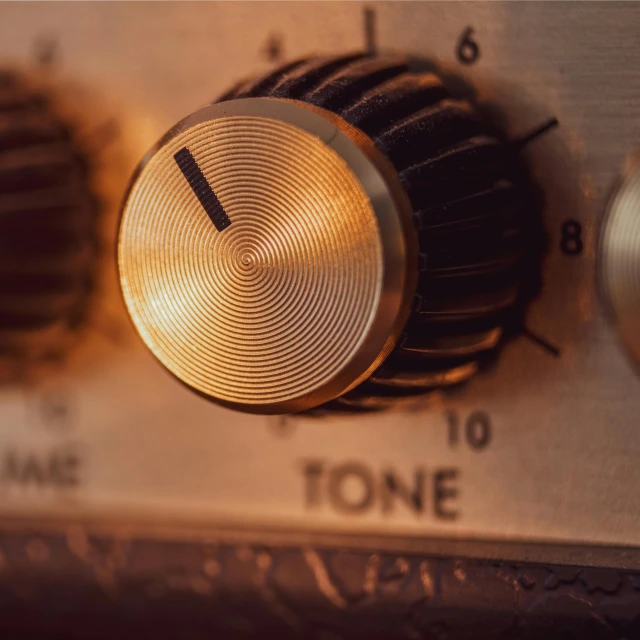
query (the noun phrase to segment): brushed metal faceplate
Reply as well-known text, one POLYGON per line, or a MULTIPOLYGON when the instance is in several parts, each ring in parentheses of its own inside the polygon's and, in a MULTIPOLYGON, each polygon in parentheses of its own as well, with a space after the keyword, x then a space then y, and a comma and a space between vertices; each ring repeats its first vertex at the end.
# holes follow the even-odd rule
MULTIPOLYGON (((60 370, 27 373, 29 382, 6 384, 0 392, 0 514, 58 526, 91 521, 95 527, 141 526, 149 531, 224 528, 253 531, 253 537, 295 532, 307 537, 350 536, 354 544, 418 548, 435 540, 472 541, 468 553, 529 558, 526 543, 543 543, 534 559, 558 561, 557 545, 627 548, 618 564, 637 567, 640 556, 640 382, 606 316, 596 285, 598 235, 608 195, 627 153, 640 139, 640 11, 635 3, 590 2, 436 3, 375 3, 376 47, 407 52, 432 60, 441 71, 476 87, 478 99, 500 113, 506 130, 515 139, 555 116, 561 125, 523 150, 545 197, 544 220, 548 238, 540 295, 527 314, 527 328, 539 339, 522 337, 507 343, 498 362, 455 395, 435 395, 394 413, 318 420, 254 417, 222 409, 189 392, 160 368, 129 327, 118 291, 112 250, 107 250, 91 325, 80 348, 60 370), (567 232, 578 229, 581 251, 566 250, 567 232), (475 58, 464 33, 479 47, 475 58)), ((60 104, 76 117, 102 168, 100 187, 111 212, 103 232, 109 248, 114 244, 117 208, 129 175, 146 150, 175 122, 213 99, 240 78, 273 67, 271 58, 356 49, 364 45, 363 3, 328 3, 3 4, 0 8, 0 59, 8 66, 27 68, 45 45, 57 52, 42 81, 59 90, 60 104), (100 126, 115 122, 119 134, 105 143, 100 126)))

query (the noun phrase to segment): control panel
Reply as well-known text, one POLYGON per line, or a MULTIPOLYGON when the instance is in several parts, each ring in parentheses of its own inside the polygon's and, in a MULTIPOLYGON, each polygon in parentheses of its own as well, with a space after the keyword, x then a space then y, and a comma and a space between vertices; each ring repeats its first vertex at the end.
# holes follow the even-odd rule
POLYGON ((633 4, 489 3, 352 4, 162 4, 4 5, 0 33, 0 518, 56 531, 135 531, 154 536, 191 537, 214 532, 233 541, 296 540, 546 562, 563 561, 630 568, 640 563, 640 424, 640 184, 636 146, 640 141, 638 11, 633 4))

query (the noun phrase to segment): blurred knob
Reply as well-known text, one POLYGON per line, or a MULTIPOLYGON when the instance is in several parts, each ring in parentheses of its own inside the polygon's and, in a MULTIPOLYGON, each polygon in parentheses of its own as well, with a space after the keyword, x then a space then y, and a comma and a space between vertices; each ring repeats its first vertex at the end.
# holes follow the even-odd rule
POLYGON ((14 73, 0 73, 0 355, 27 361, 56 355, 64 348, 68 337, 84 317, 96 250, 96 225, 97 207, 88 184, 86 162, 73 144, 69 127, 54 114, 46 97, 29 89, 14 73))
POLYGON ((636 363, 640 363, 640 152, 635 152, 629 156, 618 184, 610 199, 600 242, 600 265, 602 289, 612 317, 625 346, 636 363))

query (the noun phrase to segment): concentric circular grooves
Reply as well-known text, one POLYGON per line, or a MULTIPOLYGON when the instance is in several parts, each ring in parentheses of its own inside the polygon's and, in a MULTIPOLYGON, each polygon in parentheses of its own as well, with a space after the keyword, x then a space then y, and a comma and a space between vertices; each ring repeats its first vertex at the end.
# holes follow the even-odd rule
POLYGON ((406 320, 415 285, 416 248, 408 201, 391 166, 366 136, 329 112, 295 101, 259 98, 226 102, 200 110, 174 127, 145 159, 135 175, 124 205, 119 240, 119 264, 123 293, 133 321, 146 344, 173 374, 197 391, 226 406, 252 412, 275 413, 298 411, 317 406, 356 386, 378 366, 393 347, 406 320), (173 153, 184 146, 189 147, 231 219, 232 226, 218 234, 173 161, 173 153))
POLYGON ((629 156, 621 176, 610 198, 603 224, 600 242, 600 282, 606 305, 615 323, 622 340, 636 365, 640 366, 640 151, 636 151, 629 156))

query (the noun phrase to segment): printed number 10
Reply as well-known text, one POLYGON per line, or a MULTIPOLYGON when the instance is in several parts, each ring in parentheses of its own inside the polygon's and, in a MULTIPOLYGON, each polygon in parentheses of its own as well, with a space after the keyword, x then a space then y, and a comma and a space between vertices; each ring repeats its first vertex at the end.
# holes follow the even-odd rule
POLYGON ((446 416, 448 431, 448 443, 451 448, 455 448, 460 444, 461 440, 467 444, 471 449, 478 451, 483 450, 490 444, 492 437, 492 429, 490 420, 488 414, 482 411, 477 411, 470 414, 465 421, 462 428, 459 414, 454 411, 447 411, 446 416))

